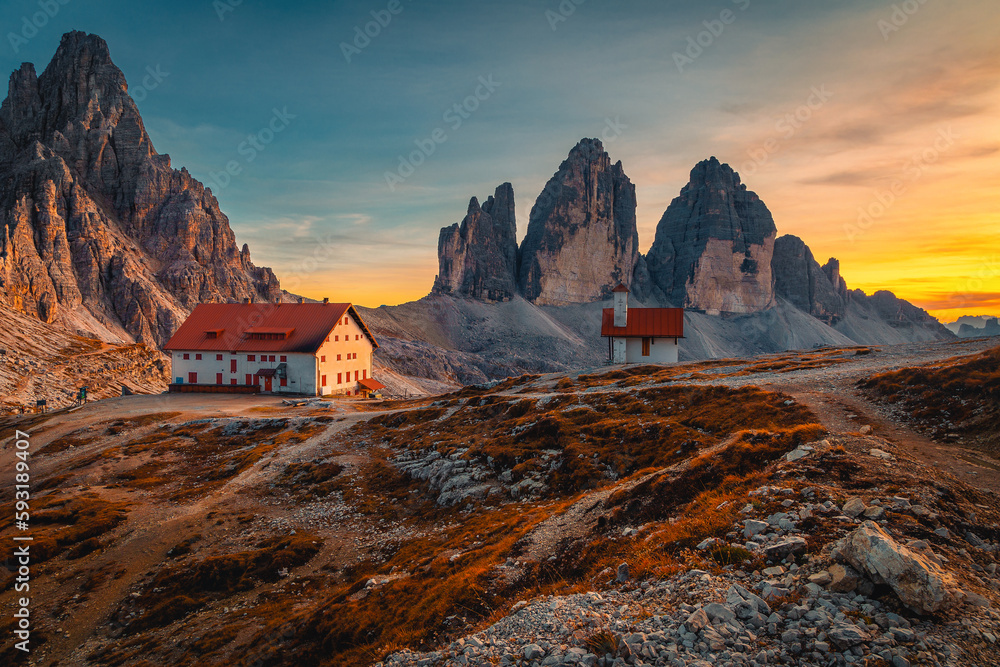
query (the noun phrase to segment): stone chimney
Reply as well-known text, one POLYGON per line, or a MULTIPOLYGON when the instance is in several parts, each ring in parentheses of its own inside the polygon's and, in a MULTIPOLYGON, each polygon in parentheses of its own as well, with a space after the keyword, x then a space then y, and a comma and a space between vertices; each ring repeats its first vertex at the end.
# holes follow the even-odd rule
POLYGON ((624 284, 621 284, 613 290, 614 304, 614 327, 625 327, 627 324, 628 308, 628 295, 630 291, 624 284))

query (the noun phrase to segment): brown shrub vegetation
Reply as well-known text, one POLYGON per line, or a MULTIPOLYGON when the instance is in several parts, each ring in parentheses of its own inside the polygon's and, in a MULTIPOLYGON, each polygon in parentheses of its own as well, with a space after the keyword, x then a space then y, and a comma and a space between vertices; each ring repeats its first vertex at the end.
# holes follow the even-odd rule
POLYGON ((953 431, 964 433, 995 453, 1000 449, 1000 432, 995 428, 1000 418, 1000 346, 976 355, 951 358, 935 364, 906 368, 878 375, 860 382, 858 386, 885 402, 900 404, 915 422, 927 426, 936 437, 942 437, 953 431))
MULTIPOLYGON (((31 534, 33 538, 31 545, 32 563, 39 563, 47 561, 72 547, 71 558, 79 558, 101 547, 98 538, 113 529, 126 518, 128 511, 127 504, 104 500, 94 493, 90 492, 74 495, 64 495, 57 492, 32 500, 31 513, 31 534)), ((7 536, 14 530, 12 513, 0 522, 0 534, 7 536)))
MULTIPOLYGON (((300 532, 293 535, 272 537, 260 542, 255 550, 213 556, 197 561, 187 561, 163 568, 155 575, 137 600, 126 603, 128 607, 135 606, 142 610, 126 628, 129 633, 167 625, 213 599, 221 599, 239 591, 251 590, 261 582, 272 582, 278 579, 280 570, 293 568, 308 562, 321 548, 321 539, 310 533, 300 532)), ((126 618, 128 609, 119 610, 119 618, 126 618)))

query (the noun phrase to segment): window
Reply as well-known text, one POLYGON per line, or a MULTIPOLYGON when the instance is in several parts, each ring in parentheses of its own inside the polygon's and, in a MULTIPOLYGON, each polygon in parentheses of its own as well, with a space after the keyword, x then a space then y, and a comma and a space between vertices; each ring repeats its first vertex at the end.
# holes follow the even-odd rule
POLYGON ((256 355, 248 355, 247 357, 247 361, 249 362, 253 362, 256 361, 256 355))
POLYGON ((223 359, 223 355, 219 354, 215 356, 217 361, 222 361, 223 359))
POLYGON ((325 375, 322 376, 321 384, 323 387, 327 386, 327 376, 325 375))
POLYGON ((338 373, 337 376, 337 383, 338 385, 342 384, 342 373, 338 373))
POLYGON ((280 358, 280 362, 287 362, 287 356, 285 355, 281 355, 280 358))
POLYGON ((188 353, 184 353, 183 355, 183 359, 185 360, 189 360, 190 359, 190 355, 188 353))
POLYGON ((342 356, 343 355, 339 354, 337 356, 337 361, 341 361, 342 360, 342 356))
POLYGON ((231 366, 230 364, 231 369, 231 373, 236 373, 237 371, 237 359, 231 359, 231 366))
POLYGON ((248 387, 249 386, 254 384, 252 375, 248 373, 248 374, 245 375, 245 383, 248 387))
POLYGON ((324 355, 325 356, 321 356, 321 363, 325 363, 326 361, 326 356, 324 355))
POLYGON ((196 354, 195 357, 196 360, 202 360, 202 354, 196 354))
POLYGON ((246 338, 249 340, 286 340, 290 336, 288 332, 251 332, 246 334, 246 338))
POLYGON ((650 356, 650 338, 642 338, 642 356, 650 356))
POLYGON ((218 385, 222 385, 223 383, 223 374, 221 373, 217 373, 216 376, 216 384, 218 385))
POLYGON ((283 387, 287 387, 288 382, 287 379, 288 378, 281 378, 280 381, 280 386, 283 387))
POLYGON ((195 372, 189 372, 188 382, 191 384, 197 384, 197 373, 195 372))

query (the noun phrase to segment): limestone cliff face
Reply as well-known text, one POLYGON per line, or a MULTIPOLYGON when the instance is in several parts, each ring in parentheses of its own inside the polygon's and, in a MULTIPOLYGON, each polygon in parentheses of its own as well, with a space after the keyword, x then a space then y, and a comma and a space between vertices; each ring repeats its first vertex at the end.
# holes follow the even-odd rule
POLYGON ((793 305, 830 325, 834 325, 844 317, 846 309, 847 288, 839 273, 839 262, 832 258, 825 267, 820 267, 808 246, 798 236, 784 235, 776 240, 772 264, 776 294, 790 301, 793 305))
POLYGON ((638 248, 635 187, 624 172, 621 162, 613 163, 598 139, 584 139, 571 152, 545 187, 531 211, 526 236, 522 243, 519 285, 523 297, 540 305, 559 305, 593 302, 609 297, 611 290, 620 283, 632 286, 634 273, 645 271, 638 248))
POLYGON ((132 339, 157 345, 165 341, 197 302, 249 299, 277 301, 280 297, 279 283, 271 271, 251 264, 248 247, 238 248, 233 233, 214 196, 185 170, 173 170, 168 156, 155 153, 121 71, 112 63, 106 43, 97 36, 75 32, 65 34, 55 56, 40 77, 28 62, 11 75, 8 96, 0 108, 0 299, 19 311, 109 339, 132 339))
POLYGON ((442 229, 438 242, 439 270, 433 289, 434 293, 469 297, 486 301, 507 301, 517 294, 517 249, 514 193, 510 183, 503 183, 481 207, 474 196, 470 202, 467 215, 463 221, 442 229))
POLYGON ((654 243, 646 257, 646 264, 652 279, 673 306, 703 310, 710 313, 753 313, 769 308, 775 304, 771 263, 776 235, 776 227, 770 212, 757 195, 742 184, 736 172, 713 157, 696 165, 691 174, 690 181, 668 207, 657 227, 654 243))

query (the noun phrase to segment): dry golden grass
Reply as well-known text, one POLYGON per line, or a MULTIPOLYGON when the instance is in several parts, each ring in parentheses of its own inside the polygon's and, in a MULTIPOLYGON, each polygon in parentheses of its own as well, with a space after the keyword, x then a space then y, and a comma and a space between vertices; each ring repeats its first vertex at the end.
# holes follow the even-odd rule
MULTIPOLYGON (((31 552, 33 564, 42 563, 68 551, 69 558, 79 558, 102 547, 99 538, 115 528, 126 518, 129 508, 125 503, 106 501, 91 491, 74 495, 55 492, 33 499, 31 506, 31 552)), ((7 540, 14 532, 14 517, 11 513, 0 521, 0 536, 7 540)))
POLYGON ((142 611, 126 626, 127 633, 135 633, 145 629, 165 626, 212 600, 222 599, 240 591, 250 590, 263 582, 273 582, 279 579, 279 572, 307 563, 321 548, 322 540, 309 532, 299 532, 294 535, 273 537, 263 540, 254 550, 213 556, 202 559, 191 559, 161 569, 146 586, 138 598, 128 600, 125 604, 127 608, 119 610, 119 618, 126 618, 126 612, 136 608, 142 611))

